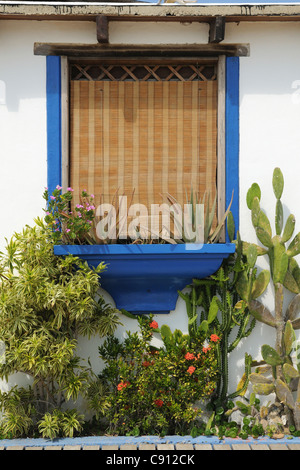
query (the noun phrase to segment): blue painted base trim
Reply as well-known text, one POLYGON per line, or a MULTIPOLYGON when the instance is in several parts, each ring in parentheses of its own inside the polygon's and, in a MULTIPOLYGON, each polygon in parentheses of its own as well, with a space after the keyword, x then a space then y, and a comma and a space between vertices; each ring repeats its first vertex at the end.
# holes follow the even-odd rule
POLYGON ((51 440, 39 438, 33 439, 8 439, 0 440, 0 446, 6 447, 13 446, 39 447, 54 446, 87 446, 96 445, 101 447, 105 445, 116 445, 133 444, 138 446, 143 443, 152 444, 170 444, 187 443, 195 445, 196 444, 207 444, 211 445, 222 444, 227 445, 240 444, 244 443, 249 445, 260 444, 270 445, 271 444, 300 444, 300 438, 285 437, 281 439, 272 439, 268 437, 260 437, 256 439, 252 438, 245 439, 233 438, 225 438, 221 440, 217 437, 213 436, 209 437, 205 436, 201 436, 194 438, 190 436, 167 436, 163 437, 153 436, 125 437, 127 436, 90 436, 86 437, 62 438, 51 440))

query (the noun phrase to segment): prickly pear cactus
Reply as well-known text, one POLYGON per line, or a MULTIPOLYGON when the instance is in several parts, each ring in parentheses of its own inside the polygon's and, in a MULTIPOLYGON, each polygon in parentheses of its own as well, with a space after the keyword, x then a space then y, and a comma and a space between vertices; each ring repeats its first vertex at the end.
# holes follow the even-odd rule
POLYGON ((274 168, 272 181, 273 191, 276 199, 274 233, 268 218, 260 206, 261 190, 257 183, 253 184, 247 194, 247 204, 251 212, 252 223, 258 239, 262 246, 256 246, 257 254, 264 254, 268 256, 269 264, 269 278, 265 270, 257 278, 261 277, 260 282, 265 282, 269 279, 273 284, 275 295, 274 313, 272 312, 258 300, 260 290, 248 285, 247 300, 250 311, 256 319, 274 328, 276 332, 275 349, 268 345, 263 345, 261 350, 263 361, 266 366, 258 368, 256 372, 251 374, 249 378, 255 392, 264 395, 275 392, 277 399, 293 411, 296 428, 300 430, 300 367, 295 368, 293 364, 292 352, 298 349, 296 342, 295 329, 300 329, 300 321, 297 317, 300 311, 300 268, 295 258, 300 252, 300 232, 293 237, 295 228, 295 218, 293 214, 289 215, 284 224, 284 214, 281 199, 284 187, 284 179, 280 168, 274 168), (286 311, 283 308, 284 289, 295 294, 286 311), (297 399, 294 401, 291 386, 298 382, 297 389, 297 399), (272 379, 263 376, 265 372, 272 372, 272 379))

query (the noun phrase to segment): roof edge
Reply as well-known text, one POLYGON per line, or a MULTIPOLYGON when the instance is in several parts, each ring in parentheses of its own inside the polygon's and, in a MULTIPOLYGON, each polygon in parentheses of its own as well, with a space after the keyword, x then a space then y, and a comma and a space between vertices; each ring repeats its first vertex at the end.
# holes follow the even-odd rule
POLYGON ((22 1, 18 2, 12 1, 4 3, 0 1, 0 18, 5 19, 69 19, 89 19, 93 20, 100 14, 108 17, 112 20, 142 20, 157 21, 161 20, 165 21, 172 20, 179 21, 183 18, 193 21, 204 21, 207 17, 222 16, 232 20, 279 19, 297 19, 300 15, 300 4, 289 4, 285 3, 279 4, 196 4, 175 5, 171 4, 127 3, 118 2, 114 3, 90 3, 82 2, 78 3, 62 2, 41 2, 38 4, 35 2, 22 1))

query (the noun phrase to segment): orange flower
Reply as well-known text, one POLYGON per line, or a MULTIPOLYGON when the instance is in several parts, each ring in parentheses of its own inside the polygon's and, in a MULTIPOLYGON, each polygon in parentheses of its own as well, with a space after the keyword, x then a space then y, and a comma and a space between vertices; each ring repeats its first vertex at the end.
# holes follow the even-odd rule
POLYGON ((129 384, 130 386, 130 383, 126 381, 126 382, 121 381, 118 385, 117 388, 118 391, 120 391, 127 387, 129 384))
POLYGON ((152 321, 149 326, 151 327, 149 328, 157 329, 158 327, 158 323, 156 321, 152 321))
POLYGON ((209 347, 203 347, 203 352, 206 353, 212 348, 209 347))
POLYGON ((210 340, 213 342, 216 342, 221 339, 215 334, 213 334, 210 336, 210 340))
POLYGON ((191 360, 195 359, 195 357, 193 353, 188 353, 190 352, 186 353, 185 358, 187 360, 191 360))
POLYGON ((195 367, 194 366, 190 366, 187 370, 187 371, 189 374, 193 374, 194 370, 195 372, 195 367))
POLYGON ((154 402, 157 407, 162 407, 163 405, 163 400, 159 399, 156 399, 158 400, 154 400, 156 401, 154 402))
POLYGON ((145 367, 146 367, 150 366, 150 362, 149 361, 145 361, 141 364, 145 367))

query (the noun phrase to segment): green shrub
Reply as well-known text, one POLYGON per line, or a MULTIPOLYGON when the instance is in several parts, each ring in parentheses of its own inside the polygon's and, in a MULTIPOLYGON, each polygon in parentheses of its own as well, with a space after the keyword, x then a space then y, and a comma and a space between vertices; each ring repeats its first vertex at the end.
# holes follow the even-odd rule
POLYGON ((112 433, 137 435, 142 434, 186 434, 194 427, 202 413, 199 402, 207 400, 215 389, 217 376, 216 343, 219 338, 214 335, 210 341, 206 340, 204 335, 200 332, 192 338, 177 329, 174 333, 165 325, 159 330, 157 322, 153 321, 151 315, 138 318, 140 332, 128 333, 123 343, 113 336, 108 337, 99 349, 100 357, 105 361, 106 365, 99 377, 100 383, 105 383, 109 391, 107 398, 109 406, 105 414, 108 422, 108 431, 112 433), (163 340, 163 346, 159 348, 152 347, 151 340, 155 331, 161 332, 163 340))
POLYGON ((7 392, 0 393, 0 406, 2 410, 2 435, 16 436, 41 434, 52 438, 58 435, 72 435, 80 430, 82 419, 78 413, 73 411, 62 412, 63 406, 85 394, 91 380, 91 371, 89 365, 83 365, 76 352, 78 336, 97 334, 101 336, 112 334, 120 321, 116 311, 104 302, 102 297, 97 296, 99 285, 99 276, 105 267, 102 263, 94 271, 79 259, 71 256, 63 258, 54 256, 52 235, 40 219, 34 227, 26 227, 23 232, 15 235, 7 245, 6 252, 0 255, 0 337, 5 347, 5 355, 0 364, 0 378, 5 379, 17 372, 22 372, 31 378, 31 386, 27 388, 16 387, 7 392))

